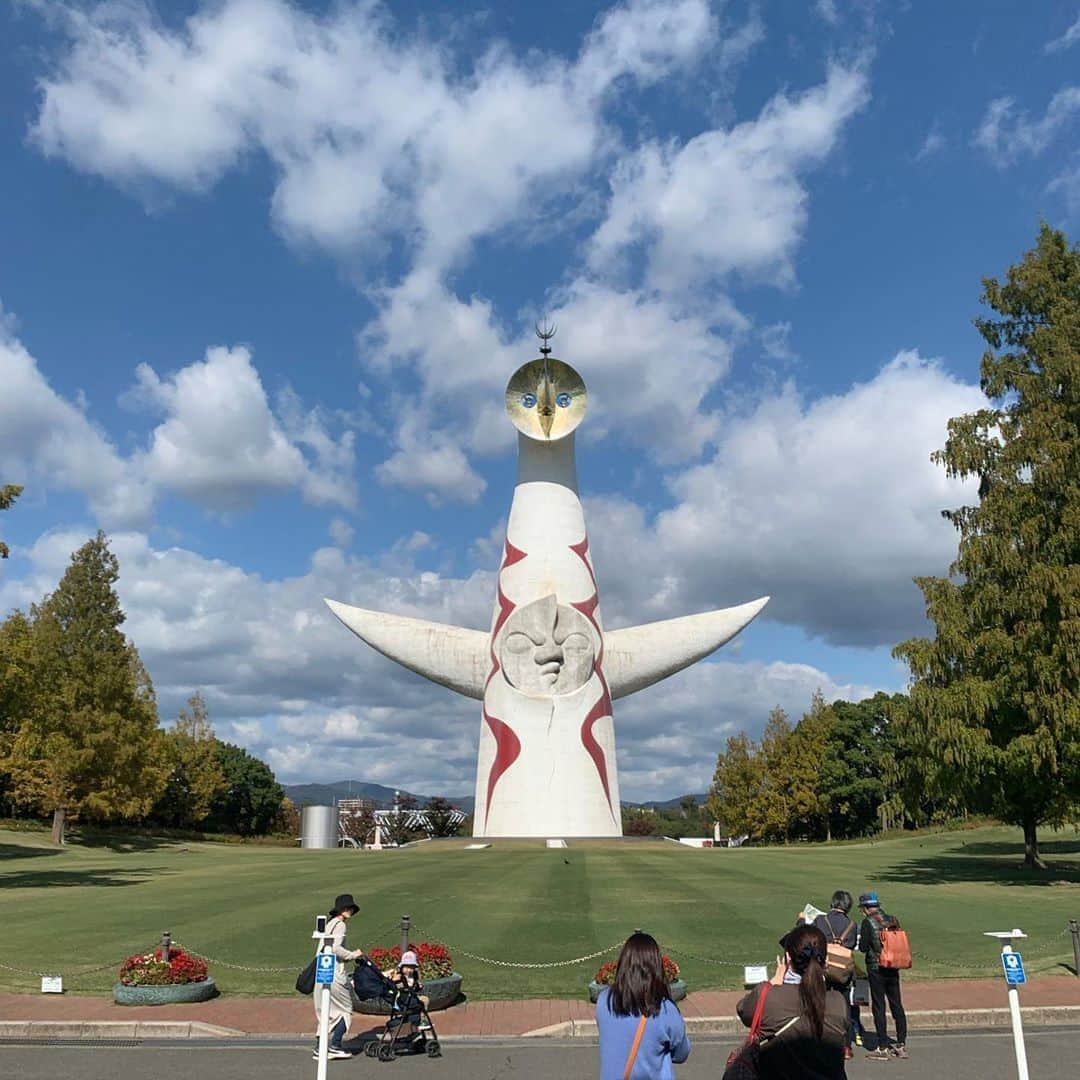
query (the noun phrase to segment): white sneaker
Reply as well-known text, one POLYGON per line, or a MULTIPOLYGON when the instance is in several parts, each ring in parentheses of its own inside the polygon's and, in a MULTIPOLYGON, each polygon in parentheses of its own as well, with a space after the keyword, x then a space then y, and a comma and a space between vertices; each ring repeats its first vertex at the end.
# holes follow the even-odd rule
POLYGON ((351 1059, 354 1055, 350 1052, 340 1048, 328 1048, 328 1059, 335 1059, 339 1060, 344 1059, 351 1059))

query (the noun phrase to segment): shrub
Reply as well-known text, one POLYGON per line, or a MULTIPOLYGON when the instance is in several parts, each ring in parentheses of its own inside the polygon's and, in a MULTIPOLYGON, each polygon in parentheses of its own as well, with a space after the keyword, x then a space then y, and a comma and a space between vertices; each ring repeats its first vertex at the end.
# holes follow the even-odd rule
POLYGON ((119 981, 125 986, 141 986, 172 985, 202 982, 208 978, 208 967, 205 961, 191 955, 179 948, 170 948, 169 960, 165 962, 161 948, 149 953, 130 956, 122 964, 119 974, 119 981))
MULTIPOLYGON (((417 953, 421 980, 426 981, 437 978, 444 978, 452 975, 454 970, 452 957, 446 946, 440 943, 429 943, 425 942, 418 945, 409 944, 409 948, 417 953)), ((402 952, 399 945, 388 949, 374 948, 368 951, 368 956, 374 964, 382 970, 395 969, 400 962, 402 952)))
MULTIPOLYGON (((611 986, 614 982, 617 965, 617 961, 610 961, 603 964, 596 973, 594 980, 598 984, 611 986)), ((662 964, 665 981, 671 983, 679 979, 680 975, 679 965, 667 955, 662 955, 662 964)))

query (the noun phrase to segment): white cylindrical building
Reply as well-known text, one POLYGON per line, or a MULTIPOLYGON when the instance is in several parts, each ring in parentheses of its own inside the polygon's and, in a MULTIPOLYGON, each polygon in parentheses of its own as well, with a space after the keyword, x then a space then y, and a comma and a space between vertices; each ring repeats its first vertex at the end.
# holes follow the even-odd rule
POLYGON ((338 845, 338 811, 335 805, 304 805, 301 810, 301 847, 307 849, 335 849, 338 845))

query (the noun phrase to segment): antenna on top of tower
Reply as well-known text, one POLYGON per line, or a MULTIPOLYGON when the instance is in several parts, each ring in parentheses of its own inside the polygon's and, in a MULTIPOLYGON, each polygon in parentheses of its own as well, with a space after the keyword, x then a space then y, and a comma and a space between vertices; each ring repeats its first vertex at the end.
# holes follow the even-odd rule
POLYGON ((552 349, 549 344, 550 340, 554 337, 557 331, 557 326, 549 323, 545 317, 542 327, 539 323, 535 327, 536 336, 543 342, 539 350, 545 358, 550 355, 552 349))

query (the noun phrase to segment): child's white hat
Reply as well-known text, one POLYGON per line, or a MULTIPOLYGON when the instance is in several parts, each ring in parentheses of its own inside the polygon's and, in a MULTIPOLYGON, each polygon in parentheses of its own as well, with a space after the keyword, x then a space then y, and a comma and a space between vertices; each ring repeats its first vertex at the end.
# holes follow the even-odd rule
POLYGON ((418 966, 417 954, 413 951, 410 950, 405 952, 402 956, 398 967, 409 965, 414 966, 418 966))

